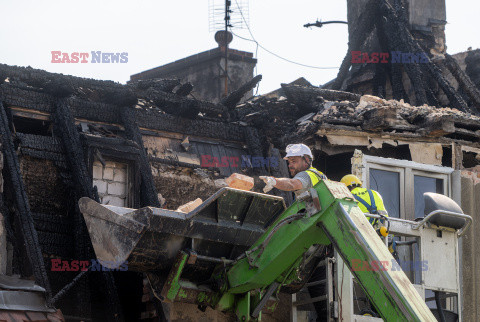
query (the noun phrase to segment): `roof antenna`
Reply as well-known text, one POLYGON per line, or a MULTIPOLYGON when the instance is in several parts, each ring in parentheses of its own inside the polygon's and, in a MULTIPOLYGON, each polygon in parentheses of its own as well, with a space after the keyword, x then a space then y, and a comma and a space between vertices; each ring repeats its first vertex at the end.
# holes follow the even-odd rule
POLYGON ((246 28, 246 24, 248 24, 249 17, 248 6, 249 5, 248 0, 234 0, 235 2, 232 9, 232 0, 209 0, 209 31, 211 32, 216 31, 215 36, 215 40, 225 55, 224 58, 224 81, 225 97, 228 96, 228 45, 233 39, 233 35, 228 29, 236 28, 241 29, 246 28))

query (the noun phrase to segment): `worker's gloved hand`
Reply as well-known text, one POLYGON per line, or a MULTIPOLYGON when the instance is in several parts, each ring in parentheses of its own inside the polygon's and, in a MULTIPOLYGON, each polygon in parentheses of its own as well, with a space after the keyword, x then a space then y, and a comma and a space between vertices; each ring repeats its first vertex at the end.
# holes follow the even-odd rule
POLYGON ((260 176, 259 178, 265 182, 266 184, 266 185, 263 189, 264 193, 266 193, 273 189, 276 184, 276 179, 272 177, 268 176, 260 176))

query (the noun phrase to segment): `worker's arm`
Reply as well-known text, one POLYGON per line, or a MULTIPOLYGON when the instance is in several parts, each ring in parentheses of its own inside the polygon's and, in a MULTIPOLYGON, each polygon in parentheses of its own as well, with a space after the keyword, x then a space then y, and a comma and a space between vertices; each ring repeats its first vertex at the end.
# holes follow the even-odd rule
POLYGON ((276 178, 276 185, 274 185, 274 187, 280 190, 287 191, 294 191, 299 190, 303 188, 303 186, 300 180, 296 179, 284 178, 276 178))
POLYGON ((297 179, 293 178, 294 179, 284 178, 277 178, 266 176, 260 176, 260 180, 261 178, 266 184, 265 188, 263 189, 265 193, 269 191, 274 187, 280 190, 287 191, 295 191, 303 188, 303 185, 301 181, 297 179))

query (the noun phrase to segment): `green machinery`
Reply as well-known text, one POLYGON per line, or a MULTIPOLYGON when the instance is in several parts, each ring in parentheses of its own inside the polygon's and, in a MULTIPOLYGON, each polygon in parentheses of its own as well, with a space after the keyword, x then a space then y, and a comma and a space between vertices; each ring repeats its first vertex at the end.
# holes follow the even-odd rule
MULTIPOLYGON (((298 281, 307 260, 307 252, 313 245, 328 245, 332 243, 347 265, 359 261, 371 263, 391 262, 393 258, 385 245, 364 216, 349 190, 342 183, 326 180, 320 182, 282 212, 275 208, 279 215, 265 227, 263 233, 249 233, 248 238, 257 237, 251 246, 246 242, 242 251, 234 257, 215 257, 202 255, 197 251, 191 251, 193 245, 186 244, 184 238, 200 238, 200 232, 212 223, 212 219, 202 218, 192 221, 197 213, 187 214, 176 223, 170 223, 175 213, 155 208, 145 208, 138 210, 98 205, 93 200, 82 198, 79 203, 87 224, 98 259, 116 261, 128 259, 136 270, 146 272, 156 296, 163 301, 196 303, 201 307, 210 307, 223 311, 234 311, 240 321, 261 320, 261 310, 275 310, 275 294, 283 287, 298 281), (155 247, 151 242, 142 242, 150 232, 151 227, 161 225, 163 230, 183 224, 187 227, 196 227, 196 232, 184 228, 175 233, 183 238, 178 247, 173 249, 177 255, 172 257, 166 278, 156 272, 155 262, 164 267, 150 251, 155 247), (195 274, 189 273, 190 267, 197 265, 201 260, 216 264, 207 279, 195 281, 195 274), (128 232, 118 232, 116 227, 128 228, 128 232), (118 242, 125 246, 114 246, 118 242), (157 218, 159 223, 151 224, 157 218)), ((388 321, 437 321, 403 271, 379 269, 375 271, 358 271, 353 272, 382 318, 388 321)), ((235 207, 234 199, 241 194, 256 198, 259 208, 268 202, 261 197, 266 195, 226 188, 221 194, 231 193, 230 206, 235 207)), ((229 228, 219 219, 218 208, 212 218, 217 218, 218 232, 229 228)), ((242 232, 236 231, 236 241, 242 232)), ((200 210, 207 206, 199 206, 200 210)))

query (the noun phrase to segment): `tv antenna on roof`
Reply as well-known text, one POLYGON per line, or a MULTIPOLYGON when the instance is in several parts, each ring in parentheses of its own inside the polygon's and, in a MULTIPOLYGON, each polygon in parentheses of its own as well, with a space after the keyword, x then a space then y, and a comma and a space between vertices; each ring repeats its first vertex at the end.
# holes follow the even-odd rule
POLYGON ((233 34, 228 30, 233 28, 240 29, 248 28, 246 24, 249 24, 249 0, 234 0, 233 5, 231 0, 209 0, 209 32, 215 32, 215 40, 225 55, 224 74, 225 82, 224 86, 225 90, 225 96, 228 96, 228 45, 233 39, 233 34))

